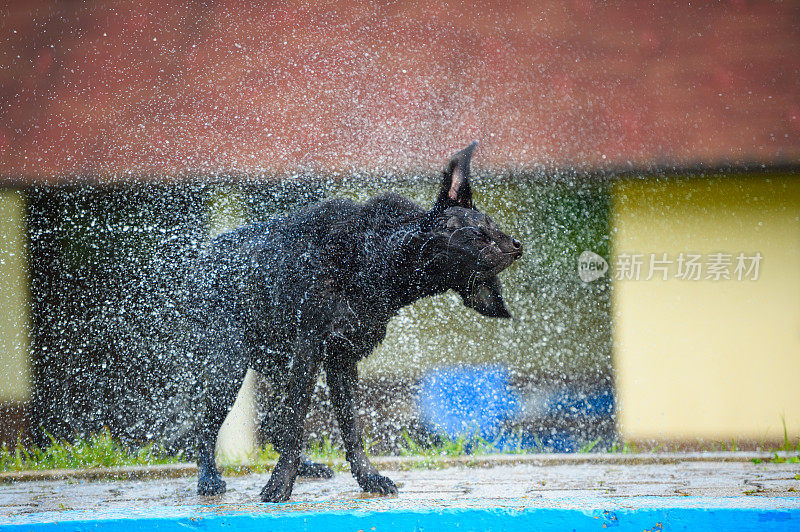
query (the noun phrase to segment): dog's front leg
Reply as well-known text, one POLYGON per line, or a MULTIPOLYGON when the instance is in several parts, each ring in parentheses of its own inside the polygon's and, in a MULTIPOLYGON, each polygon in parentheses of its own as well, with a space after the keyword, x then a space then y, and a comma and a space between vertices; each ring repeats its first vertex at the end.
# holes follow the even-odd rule
POLYGON ((261 492, 261 501, 266 502, 283 502, 289 499, 298 470, 300 459, 304 424, 319 371, 320 365, 318 350, 312 349, 304 349, 294 354, 295 360, 290 371, 285 394, 281 397, 275 435, 275 443, 280 456, 268 482, 261 492))
POLYGON ((329 356, 325 361, 326 380, 330 389, 332 402, 345 446, 346 457, 351 466, 352 473, 358 483, 364 491, 381 494, 397 494, 398 490, 393 481, 387 477, 380 475, 368 458, 363 445, 361 426, 356 416, 356 410, 354 392, 358 379, 356 360, 346 356, 341 357, 329 356))

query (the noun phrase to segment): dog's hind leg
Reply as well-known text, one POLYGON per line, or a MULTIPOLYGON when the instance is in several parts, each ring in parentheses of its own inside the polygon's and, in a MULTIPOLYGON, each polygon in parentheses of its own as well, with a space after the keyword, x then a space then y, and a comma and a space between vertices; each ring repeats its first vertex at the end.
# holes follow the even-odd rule
POLYGON ((242 384, 248 366, 243 361, 229 362, 226 364, 210 364, 205 373, 205 390, 203 396, 203 406, 198 433, 198 483, 197 492, 201 495, 216 495, 226 492, 226 483, 222 479, 217 469, 214 456, 216 444, 220 428, 235 401, 238 392, 242 384))
MULTIPOLYGON (((274 448, 278 447, 276 439, 276 435, 274 426, 276 414, 279 404, 280 392, 273 389, 266 407, 267 415, 264 415, 261 420, 259 429, 262 436, 265 440, 270 442, 274 448)), ((297 473, 298 477, 324 479, 329 479, 334 477, 334 471, 327 465, 310 460, 306 455, 301 453, 297 473)))
POLYGON ((274 439, 280 457, 267 484, 261 491, 261 501, 266 502, 283 502, 289 499, 298 472, 305 419, 321 365, 322 347, 313 340, 307 338, 298 342, 298 346, 293 353, 293 360, 288 376, 285 394, 281 394, 280 406, 277 411, 276 427, 274 439))
POLYGON ((331 398, 345 446, 346 458, 350 464, 352 473, 360 486, 364 491, 386 495, 398 493, 398 489, 392 480, 380 474, 371 463, 364 449, 361 426, 356 415, 355 390, 358 380, 356 358, 351 356, 346 351, 334 356, 328 356, 325 361, 325 369, 326 377, 331 393, 331 398))
POLYGON ((321 463, 315 462, 309 459, 305 454, 301 454, 298 469, 298 476, 307 478, 328 479, 335 477, 333 469, 326 465, 321 463))

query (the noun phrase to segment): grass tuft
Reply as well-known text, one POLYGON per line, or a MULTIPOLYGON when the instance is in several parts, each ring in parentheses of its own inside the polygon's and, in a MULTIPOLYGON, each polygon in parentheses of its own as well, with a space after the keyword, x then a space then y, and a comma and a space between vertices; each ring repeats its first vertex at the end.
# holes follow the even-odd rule
POLYGON ((182 461, 182 456, 169 456, 161 449, 151 444, 135 449, 127 448, 116 441, 107 429, 103 432, 87 437, 76 437, 72 442, 57 439, 49 435, 50 443, 46 448, 24 446, 19 440, 14 448, 4 444, 0 449, 0 471, 13 471, 59 469, 81 469, 101 467, 136 466, 160 464, 178 463, 182 461))
POLYGON ((624 442, 614 441, 611 445, 607 450, 608 453, 633 454, 640 452, 636 445, 630 442, 624 442))
POLYGON ((588 453, 592 451, 597 445, 601 440, 601 438, 597 438, 597 439, 591 442, 586 443, 586 444, 577 451, 580 453, 588 453))

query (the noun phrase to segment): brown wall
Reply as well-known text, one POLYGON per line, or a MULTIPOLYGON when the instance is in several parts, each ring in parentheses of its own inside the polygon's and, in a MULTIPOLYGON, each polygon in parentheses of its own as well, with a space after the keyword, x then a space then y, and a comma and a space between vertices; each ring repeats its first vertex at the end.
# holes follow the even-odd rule
POLYGON ((474 137, 483 141, 478 163, 486 166, 611 167, 730 162, 796 162, 800 156, 800 2, 702 1, 678 8, 667 2, 495 2, 468 8, 441 2, 397 2, 376 7, 370 2, 275 3, 243 2, 96 1, 87 3, 23 0, 0 6, 0 176, 13 179, 94 173, 103 178, 125 173, 170 174, 187 170, 287 171, 302 169, 411 169, 439 165, 447 154, 474 137))

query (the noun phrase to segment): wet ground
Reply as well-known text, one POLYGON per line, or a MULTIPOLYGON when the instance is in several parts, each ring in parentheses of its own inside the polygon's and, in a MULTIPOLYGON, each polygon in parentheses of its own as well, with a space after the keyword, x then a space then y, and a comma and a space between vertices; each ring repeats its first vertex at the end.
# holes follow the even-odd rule
POLYGON ((148 517, 160 514, 168 507, 171 514, 187 516, 218 511, 247 512, 353 510, 379 511, 428 508, 437 509, 462 508, 555 508, 589 510, 600 509, 671 508, 719 508, 800 509, 800 464, 705 461, 658 460, 620 461, 571 458, 570 459, 510 464, 501 460, 493 467, 490 459, 480 467, 458 466, 435 470, 384 471, 401 487, 398 497, 376 497, 363 494, 349 473, 340 473, 332 480, 299 480, 296 484, 290 503, 282 505, 258 503, 259 491, 268 479, 268 473, 227 478, 228 493, 215 497, 201 497, 195 494, 196 477, 107 480, 68 479, 6 482, 0 485, 0 525, 82 519, 125 517, 148 517))

